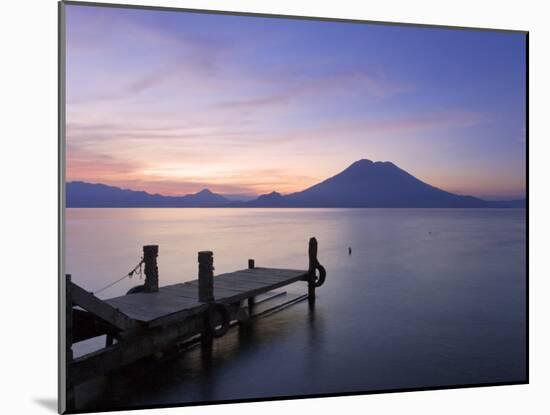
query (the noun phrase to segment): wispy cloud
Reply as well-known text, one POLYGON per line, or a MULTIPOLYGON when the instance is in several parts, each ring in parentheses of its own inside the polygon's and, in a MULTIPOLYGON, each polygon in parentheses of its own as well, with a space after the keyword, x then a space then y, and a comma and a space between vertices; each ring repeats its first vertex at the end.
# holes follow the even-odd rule
POLYGON ((101 152, 87 150, 75 145, 68 143, 66 150, 66 175, 68 180, 104 181, 121 180, 137 175, 144 166, 135 160, 120 159, 101 152))
POLYGON ((325 74, 312 79, 304 77, 282 79, 278 77, 274 79, 263 80, 269 87, 269 91, 257 96, 246 99, 238 99, 220 102, 216 105, 223 108, 246 108, 260 110, 270 107, 295 103, 297 107, 305 103, 311 104, 320 97, 344 95, 345 96, 351 94, 374 98, 386 98, 399 94, 413 92, 415 88, 414 84, 392 80, 386 77, 372 75, 365 71, 354 70, 350 72, 343 72, 335 74, 325 74))
MULTIPOLYGON (((183 194, 206 187, 225 193, 260 193, 276 190, 283 192, 297 191, 333 174, 360 157, 398 161, 418 172, 427 172, 424 179, 445 188, 445 182, 463 189, 442 170, 452 162, 454 176, 466 181, 458 169, 470 169, 473 155, 485 161, 477 174, 508 178, 504 169, 489 161, 498 157, 505 166, 515 157, 512 148, 495 141, 520 130, 517 114, 510 109, 511 82, 504 82, 509 51, 495 57, 495 47, 473 42, 467 56, 447 41, 449 31, 435 46, 423 36, 415 38, 414 29, 400 30, 368 25, 339 27, 295 21, 162 13, 120 9, 70 6, 68 19, 67 94, 67 175, 70 180, 82 179, 169 194, 183 194), (493 60, 481 67, 468 55, 475 52, 493 60), (423 153, 433 156, 430 165, 445 166, 427 171, 423 153), (461 144, 463 163, 454 163, 457 155, 455 142, 461 144), (462 64, 471 76, 464 78, 462 64), (437 55, 437 65, 430 59, 437 55)), ((519 178, 520 162, 514 173, 519 178)))

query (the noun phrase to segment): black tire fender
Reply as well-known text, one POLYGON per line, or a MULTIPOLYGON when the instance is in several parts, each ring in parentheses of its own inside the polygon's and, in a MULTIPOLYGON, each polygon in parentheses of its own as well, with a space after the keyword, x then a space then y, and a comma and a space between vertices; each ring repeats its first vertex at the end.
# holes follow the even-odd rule
POLYGON ((223 304, 219 303, 211 303, 208 309, 205 313, 205 323, 206 331, 211 335, 216 338, 221 337, 226 334, 230 326, 230 313, 228 307, 223 304), (221 324, 216 326, 216 317, 217 313, 221 318, 221 324))
POLYGON ((314 283, 315 287, 319 287, 323 285, 326 279, 326 272, 325 268, 322 265, 318 264, 317 265, 315 269, 319 271, 319 276, 316 275, 315 270, 314 273, 314 283))
POLYGON ((127 291, 126 295, 131 294, 140 293, 144 291, 144 285, 133 286, 130 290, 127 291))

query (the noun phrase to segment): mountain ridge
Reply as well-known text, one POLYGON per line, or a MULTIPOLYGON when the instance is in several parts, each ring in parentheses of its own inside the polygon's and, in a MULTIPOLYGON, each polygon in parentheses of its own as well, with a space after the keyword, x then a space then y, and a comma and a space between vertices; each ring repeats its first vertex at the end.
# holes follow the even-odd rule
POLYGON ((362 207, 381 208, 459 208, 526 207, 526 199, 503 201, 489 201, 471 196, 459 195, 440 189, 422 181, 388 161, 373 161, 361 158, 339 173, 301 191, 283 195, 275 191, 261 195, 252 200, 246 201, 229 200, 222 195, 213 192, 206 188, 196 193, 179 196, 167 196, 128 189, 124 189, 99 183, 91 183, 76 181, 66 183, 66 207, 236 207, 265 207, 356 208, 362 207))
POLYGON ((222 207, 230 204, 230 201, 221 195, 212 192, 208 189, 204 189, 196 193, 179 196, 168 196, 140 191, 125 189, 100 183, 91 183, 80 181, 73 181, 66 183, 66 203, 67 207, 91 207, 95 208, 110 207, 222 207))

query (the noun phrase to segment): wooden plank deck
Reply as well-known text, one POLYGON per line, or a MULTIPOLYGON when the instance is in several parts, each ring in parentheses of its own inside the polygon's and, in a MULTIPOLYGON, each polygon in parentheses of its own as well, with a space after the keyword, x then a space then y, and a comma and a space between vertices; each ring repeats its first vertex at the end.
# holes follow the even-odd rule
MULTIPOLYGON (((138 293, 105 300, 105 302, 130 318, 152 326, 161 325, 173 320, 176 314, 178 318, 203 313, 208 305, 198 301, 198 279, 188 282, 159 287, 159 291, 155 293, 138 293)), ((221 274, 214 278, 214 293, 215 301, 227 304, 235 303, 253 297, 257 296, 292 283, 301 280, 308 274, 307 270, 264 268, 259 267, 251 269, 245 269, 229 273, 221 274)))
POLYGON ((316 287, 322 286, 327 273, 317 259, 317 238, 310 238, 308 250, 309 266, 307 270, 256 267, 253 259, 248 259, 248 269, 213 276, 213 251, 198 251, 198 280, 160 287, 157 263, 158 245, 144 245, 142 261, 127 275, 134 273, 138 267, 144 266, 145 281, 138 292, 102 301, 93 294, 72 283, 70 274, 66 276, 63 297, 65 301, 66 325, 65 353, 67 362, 65 383, 68 395, 67 402, 72 402, 74 387, 92 378, 103 375, 156 353, 165 351, 186 341, 190 341, 198 336, 206 354, 212 348, 213 338, 223 336, 229 326, 238 322, 246 322, 253 318, 264 316, 307 298, 310 305, 314 304, 316 287), (72 351, 73 343, 103 334, 107 335, 105 347, 74 359, 72 351), (280 288, 298 281, 306 281, 308 294, 288 294, 280 288), (81 327, 74 329, 73 320, 81 327))

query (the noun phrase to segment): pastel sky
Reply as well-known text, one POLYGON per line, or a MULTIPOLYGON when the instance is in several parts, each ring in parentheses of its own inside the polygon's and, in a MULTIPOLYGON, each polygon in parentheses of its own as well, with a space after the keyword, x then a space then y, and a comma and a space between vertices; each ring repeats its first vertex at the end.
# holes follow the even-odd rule
POLYGON ((360 158, 390 161, 424 181, 449 191, 494 199, 525 196, 526 142, 525 107, 525 35, 516 33, 329 22, 68 5, 67 10, 67 181, 80 180, 176 196, 205 189, 225 194, 257 194, 275 191, 286 193, 301 190, 335 174, 360 158))

